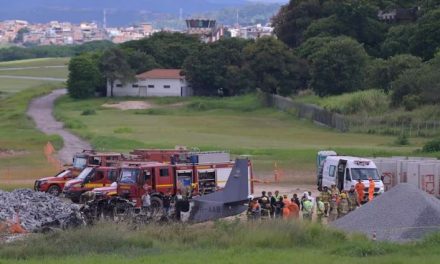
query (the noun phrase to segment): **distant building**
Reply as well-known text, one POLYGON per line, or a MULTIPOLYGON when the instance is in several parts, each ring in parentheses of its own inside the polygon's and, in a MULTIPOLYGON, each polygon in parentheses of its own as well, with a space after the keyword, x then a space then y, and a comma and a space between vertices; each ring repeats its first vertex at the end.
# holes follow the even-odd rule
POLYGON ((202 41, 208 43, 215 42, 219 40, 224 36, 225 32, 225 28, 222 26, 218 26, 216 20, 208 19, 186 19, 187 30, 187 34, 199 36, 202 41))
POLYGON ((417 19, 418 15, 419 7, 416 7, 407 9, 403 8, 400 8, 394 9, 387 11, 382 11, 382 10, 378 12, 378 19, 389 23, 393 22, 414 21, 417 19))
POLYGON ((268 25, 264 26, 260 24, 256 24, 256 25, 238 28, 231 32, 232 33, 231 35, 245 39, 258 39, 262 37, 269 36, 273 36, 274 34, 274 28, 268 25))
MULTIPOLYGON (((192 95, 192 89, 188 84, 184 76, 181 75, 181 69, 154 69, 140 74, 136 76, 136 81, 124 84, 118 80, 114 83, 113 92, 113 96, 149 97, 163 97, 170 96, 183 97, 192 95)), ((109 83, 107 85, 107 96, 111 96, 111 87, 109 83)))

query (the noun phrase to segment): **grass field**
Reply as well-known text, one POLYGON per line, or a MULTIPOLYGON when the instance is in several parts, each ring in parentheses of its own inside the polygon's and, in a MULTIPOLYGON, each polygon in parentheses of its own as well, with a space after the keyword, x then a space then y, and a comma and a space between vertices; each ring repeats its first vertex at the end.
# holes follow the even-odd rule
POLYGON ((41 77, 62 78, 66 79, 68 75, 68 69, 66 68, 37 68, 35 69, 11 70, 0 70, 0 75, 4 75, 23 76, 41 77))
MULTIPOLYGON (((28 104, 32 98, 49 92, 53 89, 65 86, 62 82, 56 82, 0 78, 0 189, 10 190, 19 187, 32 187, 33 179, 53 174, 57 169, 48 163, 44 155, 43 148, 48 141, 52 141, 59 148, 62 144, 62 140, 57 136, 47 136, 36 130, 33 123, 26 115, 28 104)), ((64 64, 67 60, 65 59, 37 59, 30 60, 7 62, 1 62, 0 67, 38 67, 43 66, 64 64)), ((36 69, 29 70, 29 76, 49 77, 36 69)))
MULTIPOLYGON (((38 77, 67 78, 68 74, 67 64, 70 58, 45 58, 43 59, 35 59, 3 62, 0 62, 0 75, 25 76, 38 77), (64 66, 62 67, 55 67, 47 68, 47 66, 64 66), (13 69, 14 68, 24 68, 22 69, 13 69), (39 68, 31 68, 33 67, 41 67, 39 68), (11 67, 12 69, 6 70, 11 67)), ((8 82, 9 79, 1 78, 1 82, 8 82)), ((28 87, 24 82, 24 85, 19 84, 16 86, 23 87, 28 87)), ((0 89, 1 92, 1 86, 0 89)))
POLYGON ((394 137, 347 133, 342 134, 326 128, 317 126, 308 121, 297 119, 289 114, 261 107, 256 95, 239 97, 220 99, 195 98, 187 99, 148 99, 149 103, 156 105, 156 108, 145 110, 120 110, 103 108, 102 104, 126 99, 109 99, 105 98, 76 101, 66 96, 58 101, 56 107, 56 118, 64 121, 66 127, 90 141, 96 149, 107 150, 129 151, 135 148, 150 147, 171 148, 179 144, 206 150, 228 150, 235 154, 250 155, 255 162, 256 172, 260 178, 271 175, 275 161, 284 172, 286 181, 306 183, 314 183, 314 166, 316 151, 323 149, 333 149, 346 154, 366 156, 399 155, 411 154, 415 149, 421 146, 423 139, 411 139, 412 146, 398 147, 393 146, 394 137), (81 115, 85 109, 96 110, 96 115, 81 115))
POLYGON ((141 227, 135 230, 122 224, 102 224, 92 227, 34 236, 25 240, 2 246, 0 250, 0 263, 107 263, 227 263, 301 263, 305 264, 328 263, 341 264, 396 263, 438 263, 440 256, 438 249, 440 242, 440 235, 436 234, 422 241, 402 245, 369 241, 366 237, 358 235, 350 236, 320 226, 283 222, 243 223, 235 221, 229 222, 220 221, 210 225, 153 225, 141 227))
MULTIPOLYGON (((34 80, 13 79, 5 78, 4 79, 0 77, 0 98, 4 98, 12 95, 19 92, 36 87, 42 86, 53 83, 53 82, 34 80)), ((59 87, 61 87, 64 85, 60 82, 58 82, 59 87)))
POLYGON ((25 67, 33 67, 54 66, 63 66, 67 65, 70 59, 68 58, 41 58, 37 59, 33 59, 21 60, 12 61, 0 62, 0 68, 6 68, 25 67))
POLYGON ((61 138, 57 136, 47 136, 36 130, 32 121, 26 115, 26 110, 29 102, 32 98, 49 92, 60 85, 56 83, 35 86, 26 90, 19 92, 12 96, 0 100, 0 189, 11 189, 17 187, 32 187, 32 179, 47 175, 51 175, 58 169, 51 166, 47 161, 43 149, 46 143, 49 141, 53 142, 55 146, 59 147, 63 144, 61 138))

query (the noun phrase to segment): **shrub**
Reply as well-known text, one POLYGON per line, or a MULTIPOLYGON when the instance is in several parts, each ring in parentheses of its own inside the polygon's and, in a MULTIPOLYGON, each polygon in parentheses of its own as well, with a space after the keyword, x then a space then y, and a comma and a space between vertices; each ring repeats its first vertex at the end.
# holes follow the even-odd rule
POLYGON ((423 152, 440 152, 440 137, 439 139, 435 139, 427 142, 423 147, 423 152))
POLYGON ((402 133, 396 138, 395 143, 395 145, 402 146, 409 145, 409 141, 407 136, 406 133, 402 133))
POLYGON ((325 98, 323 102, 319 104, 326 109, 343 114, 354 114, 366 112, 367 113, 381 113, 385 112, 388 108, 389 104, 388 97, 383 91, 379 90, 368 90, 364 91, 360 91, 346 94, 338 96, 332 96, 325 98))
POLYGON ((69 119, 64 121, 64 127, 70 129, 82 129, 88 127, 80 121, 75 119, 69 119))
POLYGON ((121 128, 116 128, 114 131, 114 133, 120 134, 127 133, 133 133, 133 129, 128 127, 119 127, 121 128))
POLYGON ((418 107, 420 102, 420 97, 416 95, 406 95, 408 96, 404 96, 403 99, 402 103, 406 111, 412 111, 418 107))
POLYGON ((84 116, 91 115, 95 115, 96 113, 97 112, 93 109, 87 109, 85 110, 80 114, 84 116))

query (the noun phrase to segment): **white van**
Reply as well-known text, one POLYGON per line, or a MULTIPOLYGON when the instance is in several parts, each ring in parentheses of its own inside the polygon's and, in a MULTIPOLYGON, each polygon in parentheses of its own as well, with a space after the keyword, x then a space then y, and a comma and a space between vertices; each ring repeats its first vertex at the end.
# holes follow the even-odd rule
POLYGON ((325 160, 322 169, 322 179, 320 188, 326 186, 330 188, 334 183, 337 186, 339 190, 349 190, 352 185, 356 185, 359 179, 361 179, 366 188, 366 193, 368 193, 369 181, 370 177, 375 181, 375 195, 378 195, 384 192, 384 185, 375 164, 372 160, 362 158, 346 156, 328 156, 325 160))

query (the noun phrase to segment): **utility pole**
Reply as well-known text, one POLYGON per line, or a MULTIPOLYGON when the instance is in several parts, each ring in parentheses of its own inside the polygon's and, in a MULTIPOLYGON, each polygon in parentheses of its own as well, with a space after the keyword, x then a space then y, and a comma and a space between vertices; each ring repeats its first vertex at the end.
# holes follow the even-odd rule
POLYGON ((103 28, 106 29, 107 27, 107 19, 106 14, 107 16, 106 11, 106 9, 103 9, 103 28))
POLYGON ((238 28, 239 26, 239 9, 237 9, 236 12, 236 24, 238 28))

